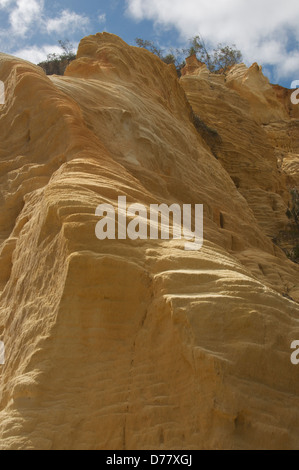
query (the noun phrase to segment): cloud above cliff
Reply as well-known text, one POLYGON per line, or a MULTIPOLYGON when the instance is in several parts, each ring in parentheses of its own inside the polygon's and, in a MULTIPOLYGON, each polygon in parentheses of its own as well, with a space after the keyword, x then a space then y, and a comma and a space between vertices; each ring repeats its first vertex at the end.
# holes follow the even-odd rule
POLYGON ((42 14, 43 6, 43 2, 35 0, 18 0, 15 4, 10 13, 9 17, 11 28, 13 33, 18 35, 23 36, 27 33, 33 23, 38 21, 42 14))
POLYGON ((16 40, 20 37, 27 37, 38 31, 44 34, 48 33, 49 35, 54 33, 61 34, 67 33, 71 34, 75 31, 85 31, 89 25, 90 21, 87 15, 77 13, 68 9, 63 10, 53 17, 48 14, 45 9, 45 4, 44 0, 0 0, 0 10, 3 10, 8 15, 8 26, 2 34, 10 35, 10 42, 16 40))
MULTIPOLYGON (((2 50, 22 58, 36 63, 44 60, 49 53, 61 53, 61 49, 57 44, 57 38, 71 37, 75 34, 83 35, 88 32, 91 21, 87 13, 78 13, 70 9, 65 8, 60 10, 47 8, 48 4, 43 0, 0 0, 0 13, 2 17, 0 32, 0 46, 2 50), (32 37, 36 40, 37 44, 31 44, 32 37)), ((106 16, 102 14, 98 21, 103 24, 106 16)), ((76 39, 73 43, 77 43, 76 39)))
POLYGON ((62 53, 62 49, 58 45, 52 44, 48 45, 38 46, 27 47, 20 49, 14 52, 14 55, 23 59, 34 63, 38 63, 43 61, 48 54, 56 53, 58 55, 62 53))
POLYGON ((74 12, 67 10, 63 10, 60 15, 54 18, 50 18, 45 20, 45 25, 49 34, 54 32, 59 34, 66 33, 70 34, 76 31, 84 29, 88 27, 90 21, 87 16, 78 14, 74 12))
POLYGON ((200 33, 213 47, 220 42, 235 44, 243 53, 244 58, 247 63, 257 61, 263 65, 273 67, 276 78, 299 74, 299 50, 298 46, 299 36, 299 0, 288 0, 286 4, 277 0, 214 0, 127 0, 127 13, 136 20, 142 20, 147 19, 153 21, 161 29, 176 28, 182 39, 188 39, 193 36, 200 33))

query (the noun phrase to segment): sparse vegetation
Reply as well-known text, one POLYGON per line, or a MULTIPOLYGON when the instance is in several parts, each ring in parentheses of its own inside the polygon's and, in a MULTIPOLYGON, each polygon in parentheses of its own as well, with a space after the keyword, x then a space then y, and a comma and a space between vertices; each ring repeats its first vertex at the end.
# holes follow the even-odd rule
POLYGON ((138 47, 144 48, 157 55, 160 59, 166 63, 175 65, 179 74, 181 69, 185 64, 184 57, 190 56, 194 54, 197 56, 198 60, 206 64, 207 68, 213 73, 226 73, 230 67, 242 61, 242 55, 235 45, 232 46, 220 44, 210 52, 207 48, 205 42, 200 36, 195 36, 190 42, 189 48, 185 49, 180 49, 172 50, 166 55, 164 55, 162 50, 151 41, 145 40, 138 38, 135 40, 138 47))
POLYGON ((143 48, 148 50, 159 57, 163 62, 169 65, 174 64, 177 70, 178 76, 182 75, 181 74, 180 70, 185 66, 185 62, 182 57, 182 50, 176 49, 177 50, 172 49, 166 54, 163 53, 162 49, 156 46, 153 41, 144 40, 140 38, 135 38, 135 42, 138 47, 143 48))
POLYGON ((144 40, 140 38, 136 38, 135 41, 137 46, 148 50, 159 57, 161 59, 163 59, 163 55, 162 50, 157 47, 153 42, 148 40, 144 40))
POLYGON ((38 64, 44 70, 47 75, 52 75, 54 74, 59 75, 63 75, 67 66, 74 60, 76 59, 76 56, 73 45, 71 44, 69 40, 59 40, 58 43, 62 50, 61 54, 52 53, 47 56, 47 60, 38 64))
POLYGON ((191 46, 187 51, 189 55, 196 54, 198 60, 206 64, 207 68, 213 73, 226 73, 232 66, 241 62, 242 60, 242 56, 241 52, 237 49, 235 45, 230 46, 228 45, 218 44, 218 46, 209 52, 207 48, 204 40, 199 36, 195 36, 191 41, 191 46))

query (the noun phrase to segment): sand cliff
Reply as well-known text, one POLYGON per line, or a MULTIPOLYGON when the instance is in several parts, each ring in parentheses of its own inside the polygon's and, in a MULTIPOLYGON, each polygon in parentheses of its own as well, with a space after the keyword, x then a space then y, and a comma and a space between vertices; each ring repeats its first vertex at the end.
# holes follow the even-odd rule
POLYGON ((256 64, 249 68, 238 64, 226 76, 212 74, 193 57, 189 59, 179 81, 174 67, 166 65, 146 50, 131 47, 115 36, 105 33, 82 39, 76 61, 72 62, 63 77, 47 77, 39 67, 0 53, 0 78, 6 86, 6 104, 0 108, 0 338, 6 346, 6 364, 0 367, 0 449, 207 449, 298 448, 299 428, 299 368, 290 363, 290 343, 299 338, 299 265, 289 260, 283 250, 294 242, 289 235, 294 228, 286 213, 292 204, 291 189, 299 185, 299 107, 291 105, 289 91, 271 85, 256 64), (95 237, 96 207, 103 202, 116 206, 118 195, 125 195, 129 203, 204 204, 204 246, 199 252, 186 252, 181 240, 99 240, 95 237), (193 123, 194 112, 209 127, 197 130, 193 123))

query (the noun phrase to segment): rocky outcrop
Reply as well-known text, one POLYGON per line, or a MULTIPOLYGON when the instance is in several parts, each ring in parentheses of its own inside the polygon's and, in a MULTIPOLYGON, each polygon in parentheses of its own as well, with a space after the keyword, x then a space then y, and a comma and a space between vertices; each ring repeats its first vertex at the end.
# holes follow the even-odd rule
POLYGON ((299 132, 298 108, 291 101, 291 90, 285 90, 280 87, 271 85, 257 64, 253 64, 249 69, 243 64, 233 67, 226 76, 212 74, 199 62, 196 70, 193 58, 189 58, 181 82, 194 111, 219 137, 209 144, 215 156, 230 175, 240 193, 244 196, 258 223, 269 237, 283 248, 291 248, 290 243, 294 245, 299 241, 297 237, 289 239, 288 234, 298 231, 294 225, 294 221, 289 221, 288 212, 293 204, 291 193, 298 185, 298 138, 299 132), (189 60, 192 60, 193 70, 189 73, 189 60))
POLYGON ((47 77, 37 66, 0 54, 0 78, 6 85, 6 103, 0 110, 1 147, 0 152, 1 209, 0 230, 0 338, 6 345, 6 364, 0 367, 0 449, 197 449, 298 448, 298 411, 297 370, 290 360, 290 343, 299 338, 299 265, 289 260, 275 239, 291 224, 286 214, 291 202, 290 189, 298 179, 297 113, 289 114, 285 97, 269 84, 257 66, 233 68, 227 77, 210 74, 204 66, 192 63, 179 81, 174 67, 166 65, 146 50, 131 47, 115 36, 105 33, 82 39, 76 60, 69 65, 64 77, 47 77), (126 196, 129 203, 204 204, 204 246, 200 251, 186 252, 181 240, 97 240, 95 208, 103 202, 116 206, 119 195, 126 196), (195 121, 195 113, 206 127, 204 133, 202 124, 195 121))

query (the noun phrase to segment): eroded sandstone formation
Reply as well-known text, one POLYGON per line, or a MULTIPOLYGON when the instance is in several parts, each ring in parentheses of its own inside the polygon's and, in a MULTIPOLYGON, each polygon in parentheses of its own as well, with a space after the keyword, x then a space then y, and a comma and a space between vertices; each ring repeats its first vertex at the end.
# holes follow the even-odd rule
POLYGON ((226 76, 211 74, 191 57, 179 81, 174 67, 166 65, 146 50, 131 47, 115 36, 105 33, 82 39, 76 60, 68 68, 64 77, 47 77, 39 67, 1 53, 0 58, 0 78, 6 86, 6 104, 0 108, 0 338, 6 346, 6 363, 0 367, 0 449, 211 449, 298 448, 299 428, 299 368, 290 363, 290 344, 299 337, 299 266, 285 256, 296 224, 286 215, 292 206, 291 192, 299 184, 299 109, 289 103, 289 91, 271 85, 256 64, 249 69, 243 65, 236 66, 226 76), (199 251, 187 253, 181 240, 99 240, 95 237, 96 207, 103 202, 116 206, 118 195, 126 196, 129 203, 204 204, 204 247, 199 251))

